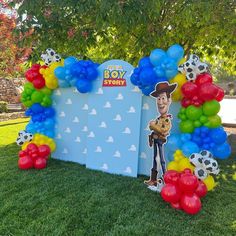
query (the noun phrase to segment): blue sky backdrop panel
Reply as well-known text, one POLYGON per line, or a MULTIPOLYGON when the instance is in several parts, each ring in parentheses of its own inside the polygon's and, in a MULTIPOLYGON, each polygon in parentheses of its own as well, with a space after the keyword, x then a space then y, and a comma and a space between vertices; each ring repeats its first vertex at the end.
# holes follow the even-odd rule
POLYGON ((57 119, 56 128, 56 134, 55 139, 57 147, 55 151, 52 156, 57 159, 76 162, 82 164, 86 164, 87 148, 87 136, 89 131, 87 126, 88 118, 88 112, 89 108, 88 103, 88 94, 82 94, 78 92, 76 88, 62 88, 54 90, 53 97, 53 106, 56 111, 56 121, 57 119))
POLYGON ((86 166, 89 168, 99 170, 110 173, 136 177, 138 168, 139 141, 140 131, 141 109, 141 99, 142 97, 140 91, 131 84, 130 80, 130 76, 134 67, 126 62, 119 60, 112 60, 106 62, 99 66, 99 79, 94 82, 94 92, 89 94, 88 103, 89 107, 88 118, 88 124, 89 132, 87 137, 88 153, 86 161, 86 166), (102 87, 103 79, 103 71, 110 66, 121 66, 126 72, 124 78, 126 79, 127 87, 102 87))

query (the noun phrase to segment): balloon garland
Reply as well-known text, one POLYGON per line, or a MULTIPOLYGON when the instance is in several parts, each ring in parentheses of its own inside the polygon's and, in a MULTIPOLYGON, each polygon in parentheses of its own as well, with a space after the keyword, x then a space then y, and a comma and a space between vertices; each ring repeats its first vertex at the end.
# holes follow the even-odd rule
POLYGON ((52 105, 52 101, 51 97, 53 90, 59 87, 66 87, 75 86, 80 93, 86 93, 92 91, 92 83, 97 77, 98 72, 97 71, 98 64, 95 63, 89 60, 79 60, 74 57, 67 57, 66 59, 62 60, 59 54, 56 53, 53 49, 49 48, 46 53, 41 55, 45 65, 35 64, 25 73, 27 81, 24 86, 24 90, 21 96, 21 100, 24 106, 28 108, 25 112, 26 116, 32 117, 30 121, 27 125, 25 131, 20 131, 16 143, 23 148, 18 154, 19 158, 18 164, 19 168, 24 170, 33 168, 38 169, 42 169, 46 167, 47 161, 51 153, 55 150, 56 146, 54 139, 55 133, 55 111, 52 105))

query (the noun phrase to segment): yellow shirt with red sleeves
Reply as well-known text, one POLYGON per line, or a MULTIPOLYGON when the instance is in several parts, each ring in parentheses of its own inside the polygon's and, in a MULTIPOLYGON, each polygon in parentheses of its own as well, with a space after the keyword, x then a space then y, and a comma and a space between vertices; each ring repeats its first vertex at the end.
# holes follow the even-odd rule
POLYGON ((165 114, 167 115, 159 116, 155 121, 151 121, 149 124, 149 128, 154 132, 153 137, 155 139, 160 139, 164 141, 166 140, 166 138, 169 134, 171 127, 171 115, 165 114))

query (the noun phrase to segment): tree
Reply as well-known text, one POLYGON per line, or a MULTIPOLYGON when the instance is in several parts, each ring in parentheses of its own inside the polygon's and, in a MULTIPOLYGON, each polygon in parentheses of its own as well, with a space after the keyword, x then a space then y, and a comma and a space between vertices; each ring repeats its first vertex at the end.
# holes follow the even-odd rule
POLYGON ((235 73, 235 44, 236 22, 234 0, 201 0, 197 1, 191 0, 100 0, 70 0, 66 1, 60 0, 20 0, 21 4, 18 10, 18 21, 20 24, 19 32, 24 32, 34 25, 34 32, 31 38, 36 49, 32 56, 32 60, 38 59, 41 52, 49 46, 66 55, 81 55, 92 59, 99 62, 112 58, 118 58, 126 60, 135 65, 141 57, 149 54, 152 49, 159 47, 166 49, 169 46, 176 43, 183 45, 187 54, 194 52, 207 59, 214 64, 216 60, 220 61, 222 68, 231 74, 235 73), (22 17, 27 13, 27 18, 22 17))
POLYGON ((10 7, 5 3, 4 2, 0 2, 1 11, 0 12, 0 33, 1 31, 0 38, 0 77, 13 77, 21 73, 22 72, 21 68, 21 64, 26 60, 31 52, 30 48, 23 47, 19 47, 17 44, 19 40, 30 35, 30 31, 29 33, 24 35, 21 34, 19 39, 15 34, 14 36, 14 30, 16 27, 16 17, 14 13, 10 7))

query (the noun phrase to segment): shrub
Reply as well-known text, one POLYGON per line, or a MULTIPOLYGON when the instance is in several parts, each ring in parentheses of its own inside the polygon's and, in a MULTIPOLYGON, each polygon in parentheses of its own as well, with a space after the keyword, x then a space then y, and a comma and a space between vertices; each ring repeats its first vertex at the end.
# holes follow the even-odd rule
POLYGON ((0 101, 0 113, 7 112, 7 103, 2 101, 0 101))

